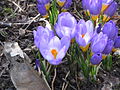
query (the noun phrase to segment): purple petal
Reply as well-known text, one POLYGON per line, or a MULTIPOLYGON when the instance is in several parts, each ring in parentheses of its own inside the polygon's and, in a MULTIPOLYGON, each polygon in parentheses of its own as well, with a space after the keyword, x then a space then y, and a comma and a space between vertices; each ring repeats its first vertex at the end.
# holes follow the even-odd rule
POLYGON ((59 51, 61 47, 61 43, 59 38, 56 36, 54 36, 50 41, 48 45, 49 48, 53 48, 58 50, 59 51))
POLYGON ((112 2, 108 8, 104 11, 104 14, 110 17, 112 17, 115 13, 117 9, 117 4, 114 0, 114 2, 112 2))
POLYGON ((58 53, 57 58, 56 56, 56 60, 62 60, 64 57, 66 53, 66 47, 64 46, 58 53))
POLYGON ((118 34, 118 30, 114 22, 112 20, 108 22, 104 25, 104 26, 102 31, 105 35, 106 33, 109 39, 114 40, 118 34))
POLYGON ((107 44, 105 48, 102 53, 105 54, 109 54, 110 53, 112 49, 114 44, 113 40, 109 40, 108 39, 107 44))
POLYGON ((66 53, 70 45, 70 38, 66 36, 65 35, 62 39, 61 37, 61 47, 64 47, 65 45, 66 49, 65 51, 66 53))

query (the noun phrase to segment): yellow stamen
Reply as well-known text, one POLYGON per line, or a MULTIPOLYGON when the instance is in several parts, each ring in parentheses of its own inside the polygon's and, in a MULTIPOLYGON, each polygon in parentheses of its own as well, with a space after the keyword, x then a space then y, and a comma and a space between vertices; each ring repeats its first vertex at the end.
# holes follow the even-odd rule
POLYGON ((49 17, 48 12, 47 14, 42 17, 44 18, 48 18, 49 17))
POLYGON ((102 59, 104 59, 108 56, 103 54, 102 57, 102 59))
POLYGON ((62 11, 63 12, 67 12, 67 9, 62 8, 61 12, 62 11))
POLYGON ((112 51, 112 52, 116 52, 117 50, 117 48, 113 48, 112 51))
POLYGON ((110 20, 110 17, 109 17, 105 15, 103 15, 103 22, 106 22, 110 20))
POLYGON ((71 43, 74 43, 75 41, 75 39, 73 39, 72 38, 71 43))
POLYGON ((103 4, 102 6, 101 13, 102 13, 107 9, 109 5, 103 4))
POLYGON ((98 15, 92 15, 92 20, 95 21, 98 19, 98 15))
POLYGON ((54 57, 55 60, 58 53, 56 49, 52 49, 51 52, 54 57))
POLYGON ((49 10, 50 6, 50 3, 49 3, 45 5, 46 10, 49 10))
POLYGON ((80 46, 80 47, 84 53, 85 52, 88 50, 89 46, 89 44, 84 47, 80 46))
POLYGON ((64 7, 62 6, 66 3, 64 2, 59 1, 57 2, 60 7, 64 7))

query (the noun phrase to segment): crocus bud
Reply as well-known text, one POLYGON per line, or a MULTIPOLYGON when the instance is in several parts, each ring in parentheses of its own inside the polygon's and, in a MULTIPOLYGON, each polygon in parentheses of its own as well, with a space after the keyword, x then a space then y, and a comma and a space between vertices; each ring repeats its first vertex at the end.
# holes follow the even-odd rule
POLYGON ((117 8, 117 4, 114 0, 114 2, 112 2, 104 12, 104 16, 103 21, 108 21, 110 18, 111 17, 115 14, 117 8))
POLYGON ((118 33, 118 30, 115 23, 111 20, 105 24, 103 28, 102 32, 107 35, 109 39, 113 40, 117 37, 118 33))
POLYGON ((74 19, 74 15, 73 17, 69 12, 62 12, 62 13, 58 15, 58 20, 56 24, 55 23, 55 28, 57 35, 61 38, 64 36, 69 36, 71 39, 74 38, 76 31, 76 26, 77 22, 75 18, 74 19), (69 17, 69 18, 68 19, 68 17, 69 17))
POLYGON ((105 48, 106 47, 108 38, 106 34, 103 34, 101 31, 100 33, 95 35, 92 40, 91 49, 93 53, 102 53, 105 48))
POLYGON ((96 53, 98 54, 93 54, 93 55, 90 60, 91 64, 96 65, 100 63, 102 59, 102 54, 100 53, 96 53))
POLYGON ((50 0, 37 0, 38 4, 40 4, 41 6, 41 4, 45 6, 46 10, 49 10, 50 6, 50 0))
POLYGON ((66 0, 66 1, 62 9, 62 11, 67 11, 67 9, 69 9, 72 3, 72 0, 66 0))
POLYGON ((104 12, 109 6, 113 1, 114 0, 102 0, 102 7, 101 12, 104 12))
POLYGON ((43 17, 47 18, 48 14, 48 13, 44 5, 40 4, 37 4, 38 11, 43 17))
POLYGON ((88 0, 89 5, 88 3, 89 7, 89 11, 92 16, 93 21, 94 20, 97 20, 99 14, 100 14, 102 6, 102 0, 88 0))
POLYGON ((49 10, 50 6, 50 0, 37 0, 37 5, 38 11, 42 16, 46 18, 48 16, 48 12, 47 11, 49 10))

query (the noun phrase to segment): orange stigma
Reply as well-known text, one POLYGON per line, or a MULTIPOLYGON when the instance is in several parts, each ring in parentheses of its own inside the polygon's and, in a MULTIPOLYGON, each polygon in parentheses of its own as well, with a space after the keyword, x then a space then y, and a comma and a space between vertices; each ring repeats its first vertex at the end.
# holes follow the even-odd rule
POLYGON ((85 35, 86 34, 82 34, 82 39, 85 35))
POLYGON ((56 49, 52 49, 51 52, 54 57, 55 60, 58 53, 56 49))

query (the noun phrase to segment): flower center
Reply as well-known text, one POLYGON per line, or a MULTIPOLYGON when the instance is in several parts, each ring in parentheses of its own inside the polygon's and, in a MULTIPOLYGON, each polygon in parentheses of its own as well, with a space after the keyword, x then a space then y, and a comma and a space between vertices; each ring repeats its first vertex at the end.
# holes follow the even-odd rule
POLYGON ((56 49, 52 49, 51 52, 54 57, 55 60, 58 53, 56 49))
POLYGON ((86 34, 82 34, 82 39, 85 35, 86 34))

